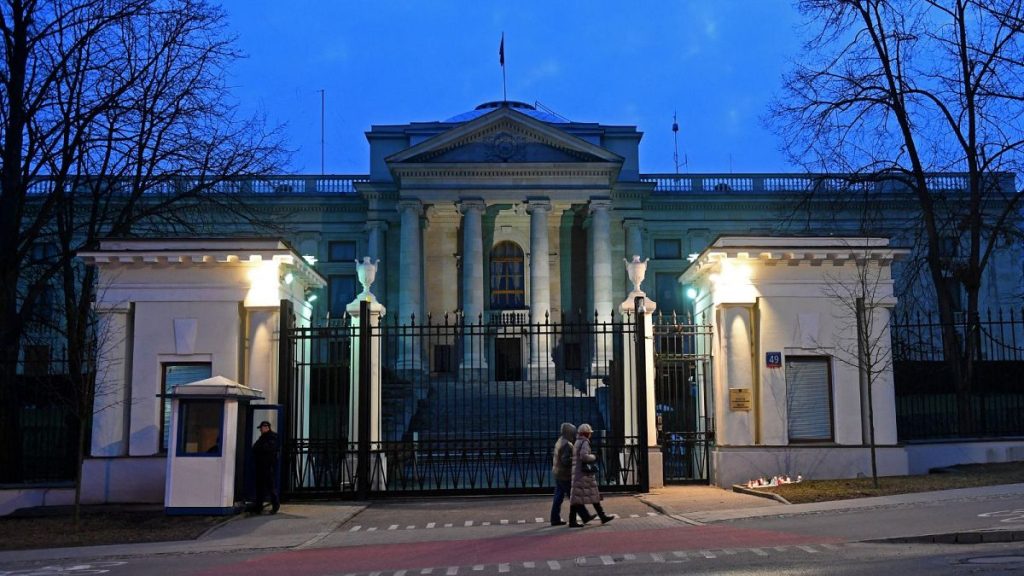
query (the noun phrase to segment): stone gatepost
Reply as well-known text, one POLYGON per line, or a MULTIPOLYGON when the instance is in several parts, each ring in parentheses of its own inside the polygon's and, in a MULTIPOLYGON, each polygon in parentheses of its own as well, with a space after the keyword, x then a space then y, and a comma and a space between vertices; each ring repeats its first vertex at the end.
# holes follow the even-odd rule
POLYGON ((634 255, 632 259, 625 261, 628 277, 634 288, 618 308, 624 322, 636 322, 636 306, 638 297, 643 304, 642 324, 636 328, 642 332, 624 340, 624 357, 623 384, 624 436, 635 439, 639 442, 646 439, 646 446, 639 449, 646 450, 649 488, 659 488, 664 485, 662 452, 658 442, 656 418, 654 347, 652 316, 657 307, 657 303, 649 299, 640 287, 645 275, 647 260, 640 261, 639 256, 634 255), (641 391, 645 396, 644 409, 647 430, 640 430, 639 406, 638 401, 641 391), (643 358, 638 360, 637 338, 642 338, 645 342, 643 358), (643 381, 639 381, 639 362, 643 362, 643 381))
MULTIPOLYGON (((363 288, 362 292, 351 302, 347 305, 346 310, 351 319, 351 326, 354 330, 350 350, 350 396, 348 421, 349 444, 369 443, 371 450, 378 449, 382 436, 381 400, 382 380, 381 339, 379 334, 371 334, 368 340, 370 348, 368 355, 369 385, 366 416, 368 422, 366 438, 361 433, 363 400, 361 396, 360 373, 362 369, 362 349, 363 343, 359 335, 360 327, 364 321, 369 323, 371 331, 379 328, 381 320, 386 315, 386 309, 371 292, 371 287, 376 277, 378 260, 373 262, 368 255, 357 266, 358 278, 363 288), (362 302, 367 302, 367 318, 362 317, 362 302)), ((369 480, 373 490, 381 490, 385 485, 385 478, 375 476, 369 480)), ((382 472, 386 469, 385 455, 381 450, 379 454, 380 466, 371 465, 371 470, 382 472)), ((349 470, 356 470, 357 466, 351 466, 349 470)))

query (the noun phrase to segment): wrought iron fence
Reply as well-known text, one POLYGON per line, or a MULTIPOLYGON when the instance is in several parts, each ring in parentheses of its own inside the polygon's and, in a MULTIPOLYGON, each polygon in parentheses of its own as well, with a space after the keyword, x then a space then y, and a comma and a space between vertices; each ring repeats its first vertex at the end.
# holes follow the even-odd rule
MULTIPOLYGON (((595 430, 594 445, 603 447, 602 460, 605 487, 616 490, 638 486, 637 422, 624 411, 635 403, 623 383, 624 339, 634 337, 633 320, 579 316, 531 324, 525 311, 507 311, 471 321, 458 315, 401 323, 394 319, 371 328, 367 337, 379 354, 381 386, 376 419, 359 413, 377 427, 370 432, 369 491, 373 494, 550 491, 551 451, 562 422, 590 423, 595 430)), ((288 491, 294 496, 352 495, 358 486, 360 447, 349 428, 359 407, 349 405, 353 387, 351 362, 359 331, 344 321, 335 326, 286 330, 293 369, 289 411, 294 431, 286 452, 288 491)))
POLYGON ((961 349, 969 343, 973 346, 974 362, 971 381, 960 384, 947 364, 943 346, 943 326, 934 315, 923 314, 894 317, 892 324, 893 367, 896 401, 898 434, 901 441, 913 440, 1019 436, 1024 434, 1024 311, 988 311, 979 318, 976 337, 966 338, 971 325, 960 317, 952 326, 958 336, 961 349))
POLYGON ((59 371, 60 362, 48 361, 45 365, 32 367, 19 363, 13 385, 4 387, 0 409, 0 430, 8 431, 9 436, 0 443, 0 484, 28 484, 70 482, 75 480, 79 437, 79 417, 73 406, 74 398, 71 379, 59 371))

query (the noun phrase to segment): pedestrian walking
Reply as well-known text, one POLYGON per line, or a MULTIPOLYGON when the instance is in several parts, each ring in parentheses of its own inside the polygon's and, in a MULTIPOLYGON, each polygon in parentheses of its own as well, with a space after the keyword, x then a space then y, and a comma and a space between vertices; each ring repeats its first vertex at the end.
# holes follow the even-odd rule
POLYGON ((279 496, 275 477, 278 466, 279 440, 269 421, 262 421, 258 428, 261 434, 253 446, 255 482, 255 500, 252 512, 260 515, 265 501, 269 498, 271 505, 271 514, 276 514, 280 507, 279 496))
POLYGON ((603 525, 613 520, 616 516, 606 514, 601 504, 601 497, 596 478, 597 474, 596 455, 592 453, 590 439, 593 431, 591 425, 584 423, 577 428, 577 436, 573 448, 569 527, 581 527, 594 518, 587 510, 586 505, 591 504, 603 525))
POLYGON ((553 527, 567 524, 561 518, 560 512, 563 501, 570 495, 572 476, 572 458, 574 443, 576 439, 576 427, 570 423, 561 423, 560 435, 554 446, 553 452, 552 473, 555 484, 555 489, 550 516, 550 522, 553 527))

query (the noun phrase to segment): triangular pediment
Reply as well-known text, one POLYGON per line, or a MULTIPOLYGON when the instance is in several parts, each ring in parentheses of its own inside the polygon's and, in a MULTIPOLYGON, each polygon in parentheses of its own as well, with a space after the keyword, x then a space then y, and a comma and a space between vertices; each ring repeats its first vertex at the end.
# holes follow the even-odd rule
POLYGON ((550 164, 583 163, 621 164, 623 160, 620 156, 559 129, 509 108, 500 108, 495 111, 459 126, 386 158, 389 165, 432 164, 521 163, 543 163, 550 164))

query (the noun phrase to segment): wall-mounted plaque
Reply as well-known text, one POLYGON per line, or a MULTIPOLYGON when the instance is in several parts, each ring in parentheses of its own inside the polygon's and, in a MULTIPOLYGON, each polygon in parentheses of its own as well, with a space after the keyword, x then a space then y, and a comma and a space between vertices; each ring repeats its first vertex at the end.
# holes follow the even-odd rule
POLYGON ((729 395, 730 411, 752 411, 752 396, 750 388, 729 388, 729 395))

